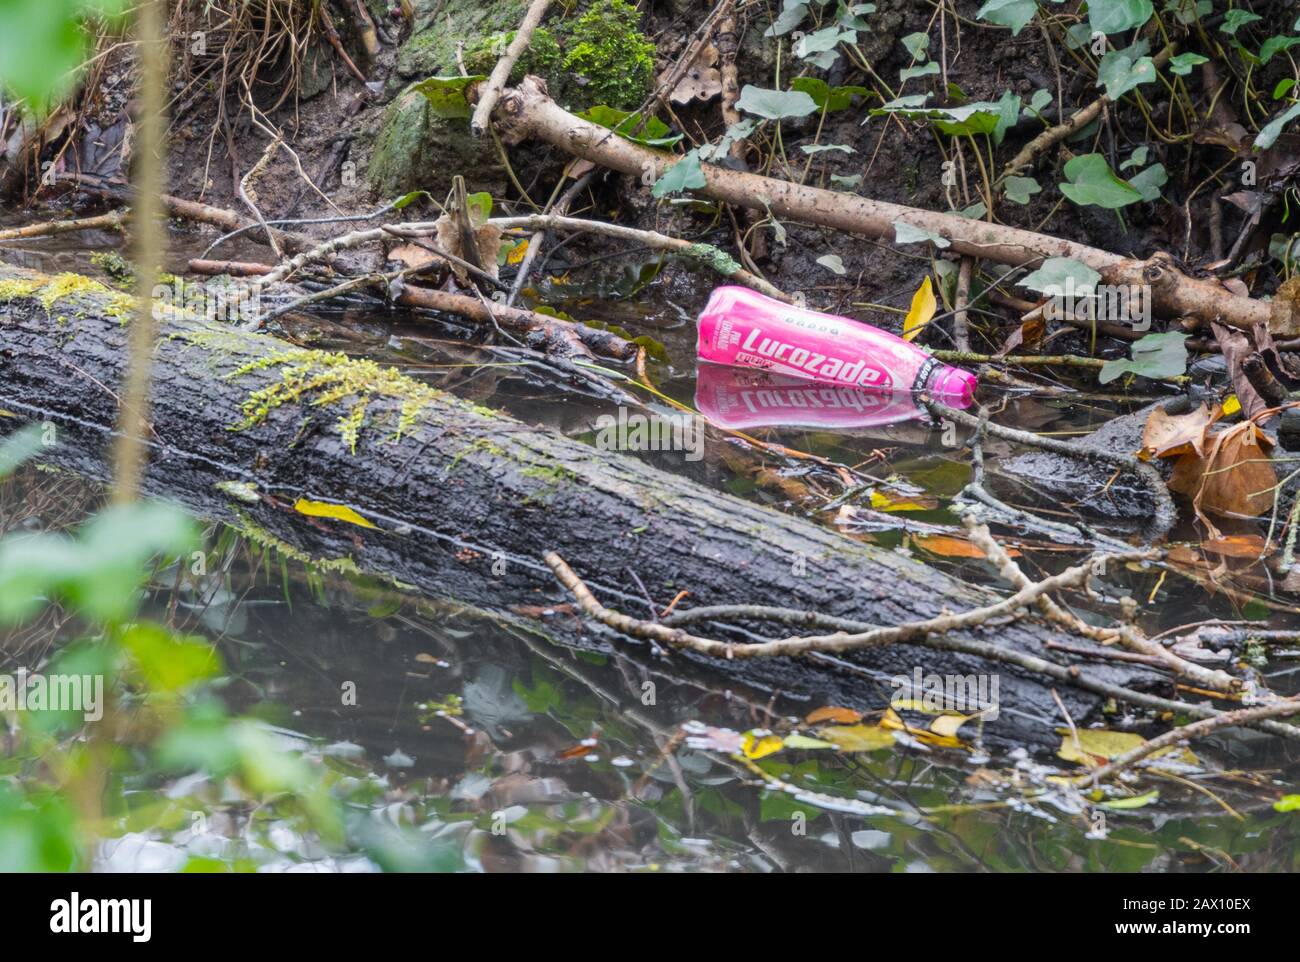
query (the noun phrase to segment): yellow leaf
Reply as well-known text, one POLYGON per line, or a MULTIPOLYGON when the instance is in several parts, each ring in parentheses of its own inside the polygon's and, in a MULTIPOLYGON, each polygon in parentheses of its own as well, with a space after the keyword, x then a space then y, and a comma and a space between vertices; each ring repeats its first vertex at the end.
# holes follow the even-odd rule
POLYGON ((851 726, 832 726, 818 730, 818 735, 836 745, 842 752, 859 752, 872 751, 892 746, 894 742, 893 734, 881 727, 858 724, 851 726))
POLYGON ((529 241, 525 239, 511 248, 507 255, 507 263, 511 265, 516 265, 522 262, 529 248, 529 241))
POLYGON ((871 507, 878 510, 889 511, 915 511, 932 510, 938 507, 937 502, 932 499, 927 504, 927 499, 921 498, 912 498, 902 495, 893 495, 873 488, 870 497, 871 507))
POLYGON ((747 758, 758 759, 779 751, 784 747, 784 741, 781 737, 771 734, 759 737, 751 732, 743 735, 742 749, 747 758))
MULTIPOLYGON (((1056 754, 1064 760, 1096 767, 1144 744, 1146 740, 1136 733, 1091 729, 1079 729, 1077 747, 1074 734, 1069 729, 1057 729, 1062 736, 1062 743, 1056 754)), ((1184 747, 1177 756, 1177 760, 1195 765, 1199 760, 1193 753, 1184 747)), ((1158 757, 1174 750, 1170 748, 1156 753, 1153 757, 1158 757)))
POLYGON ((910 307, 903 324, 903 338, 908 341, 912 341, 926 324, 927 325, 936 312, 937 303, 929 276, 927 273, 912 299, 910 307))
POLYGON ((937 717, 931 722, 930 730, 934 735, 945 738, 951 738, 955 737, 959 729, 972 717, 959 714, 945 714, 937 717))
POLYGON ((1241 404, 1238 398, 1235 394, 1231 394, 1222 402, 1222 412, 1224 416, 1229 416, 1242 410, 1241 404))
POLYGON ((376 529, 375 525, 346 505, 315 501, 300 498, 295 503, 294 507, 297 512, 308 516, 334 519, 367 528, 376 529))

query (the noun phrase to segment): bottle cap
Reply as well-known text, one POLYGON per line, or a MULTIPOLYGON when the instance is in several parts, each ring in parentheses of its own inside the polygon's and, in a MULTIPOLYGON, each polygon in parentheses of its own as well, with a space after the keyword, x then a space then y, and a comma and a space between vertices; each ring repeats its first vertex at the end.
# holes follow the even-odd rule
POLYGON ((965 408, 973 402, 978 382, 976 375, 961 369, 949 366, 945 366, 934 379, 933 393, 952 401, 954 407, 965 408))

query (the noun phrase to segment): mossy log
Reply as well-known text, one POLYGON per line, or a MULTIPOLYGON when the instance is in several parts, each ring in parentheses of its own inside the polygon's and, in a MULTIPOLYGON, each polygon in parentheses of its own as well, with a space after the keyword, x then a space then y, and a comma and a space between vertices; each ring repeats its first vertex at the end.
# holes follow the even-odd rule
MULTIPOLYGON (((162 318, 154 363, 147 493, 179 502, 201 517, 227 522, 286 553, 331 569, 380 576, 433 596, 507 614, 566 601, 541 559, 546 551, 558 551, 606 604, 640 616, 646 608, 639 582, 659 604, 688 589, 688 605, 762 603, 797 607, 887 625, 986 604, 991 596, 897 552, 856 542, 802 519, 731 497, 623 454, 608 452, 450 396, 371 362, 298 347, 170 313, 162 318), (351 505, 372 527, 304 516, 292 508, 299 499, 351 505)), ((0 410, 0 432, 26 419, 54 422, 60 442, 45 456, 51 464, 97 478, 106 477, 105 442, 115 421, 129 325, 120 296, 89 280, 52 279, 0 266, 0 410)), ((855 654, 842 661, 776 660, 708 664, 730 680, 804 696, 809 703, 880 708, 889 696, 888 677, 921 669, 939 674, 995 673, 1000 679, 1001 714, 987 733, 1019 741, 1050 741, 1060 718, 1048 680, 965 656, 898 644, 855 654)), ((1061 631, 1029 617, 969 633, 1063 663, 1066 656, 1043 645, 1061 631)), ((1138 665, 1089 664, 1090 677, 1168 694, 1169 683, 1138 665)), ((546 621, 551 634, 586 645, 611 643, 564 614, 546 621)), ((1098 710, 1098 698, 1089 692, 1060 688, 1075 722, 1082 724, 1098 710)), ((673 654, 673 664, 694 673, 693 656, 673 654)))

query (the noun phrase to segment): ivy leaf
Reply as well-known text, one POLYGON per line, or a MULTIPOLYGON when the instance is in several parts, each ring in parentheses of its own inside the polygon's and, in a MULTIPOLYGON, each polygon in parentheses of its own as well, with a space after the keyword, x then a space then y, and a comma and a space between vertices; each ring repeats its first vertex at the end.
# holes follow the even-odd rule
POLYGON ((851 107, 855 96, 865 96, 872 93, 867 87, 852 85, 832 88, 825 80, 811 77, 801 77, 791 81, 791 90, 803 92, 810 96, 819 110, 824 110, 829 113, 841 111, 851 107))
POLYGON ((1066 164, 1064 170, 1069 182, 1060 184, 1061 191, 1076 204, 1097 206, 1109 209, 1117 209, 1142 200, 1142 193, 1114 174, 1103 155, 1094 153, 1075 157, 1066 164))
POLYGON ((929 35, 924 32, 916 32, 903 37, 901 41, 912 57, 918 61, 925 61, 928 57, 929 35))
POLYGON ((761 88, 747 84, 742 90, 741 95, 736 104, 737 108, 744 111, 766 119, 775 120, 801 118, 817 112, 818 106, 808 94, 802 91, 780 91, 761 88))
POLYGON ((900 82, 903 82, 920 77, 935 75, 941 73, 941 68, 937 62, 931 61, 923 65, 901 69, 899 73, 900 82))
MULTIPOLYGON (((1170 71, 1176 75, 1187 76, 1195 66, 1208 62, 1208 58, 1193 52, 1185 52, 1172 57, 1169 62, 1170 71)), ((1296 42, 1300 42, 1299 37, 1296 42)))
POLYGON ((1154 82, 1158 77, 1152 57, 1142 56, 1135 59, 1126 52, 1120 51, 1111 51, 1104 55, 1098 67, 1098 86, 1104 86, 1108 99, 1115 101, 1141 84, 1154 82))
POLYGON ((1032 195, 1039 193, 1042 189, 1036 180, 1030 177, 1008 176, 1003 183, 1004 193, 1007 199, 1016 204, 1025 205, 1030 203, 1032 195))
POLYGON ((596 105, 576 116, 611 130, 628 140, 649 147, 669 147, 683 138, 681 134, 674 135, 670 127, 652 115, 644 124, 639 135, 631 133, 641 125, 641 113, 625 111, 604 105, 596 105))
POLYGON ((1022 102, 1020 96, 1008 90, 1002 96, 996 104, 999 111, 997 122, 992 135, 995 144, 1001 144, 1007 131, 1018 121, 1022 102))
POLYGON ((1239 28, 1253 22, 1264 19, 1259 15, 1249 11, 1237 8, 1225 11, 1225 22, 1219 26, 1220 31, 1226 34, 1235 36, 1239 28))
POLYGON ((1015 37, 1030 22, 1037 11, 1037 0, 988 0, 976 14, 977 18, 996 25, 1010 27, 1015 37))
POLYGON ((1069 292, 1079 295, 1090 296, 1101 279, 1101 274, 1081 262, 1070 258, 1054 257, 1046 259, 1040 267, 1019 281, 1019 285, 1050 297, 1059 296, 1069 292))
POLYGON ((1300 103, 1296 103, 1284 113, 1264 127, 1257 136, 1255 140, 1255 147, 1262 150, 1272 147, 1282 132, 1284 126, 1292 120, 1300 116, 1300 103))
POLYGON ((1143 25, 1152 17, 1154 10, 1151 0, 1089 0, 1088 7, 1089 25, 1092 33, 1100 32, 1108 35, 1123 32, 1143 25))
POLYGON ((1146 145, 1141 145, 1135 149, 1128 159, 1124 161, 1120 164, 1120 170, 1123 171, 1133 167, 1141 167, 1146 164, 1149 153, 1149 147, 1146 145))
POLYGON ((702 169, 698 150, 691 150, 658 178, 652 189, 652 194, 656 199, 686 190, 698 189, 706 186, 707 182, 702 169))
POLYGON ((898 114, 909 119, 926 120, 942 132, 951 135, 991 135, 996 131, 1002 116, 1002 108, 997 104, 986 102, 978 102, 950 108, 925 107, 929 94, 902 97, 871 110, 871 116, 898 114))
POLYGON ((780 14, 771 26, 764 33, 764 37, 778 37, 790 33, 800 25, 808 13, 808 7, 806 3, 795 0, 786 0, 780 14))
POLYGON ((893 223, 896 244, 903 244, 929 242, 941 249, 951 246, 949 240, 934 232, 911 225, 900 220, 893 223))
POLYGON ((1168 174, 1163 164, 1158 163, 1147 168, 1128 180, 1128 184, 1135 189, 1142 195, 1142 199, 1147 202, 1155 202, 1162 196, 1161 189, 1168 181, 1168 174))
POLYGON ((485 80, 485 75, 462 76, 442 76, 430 77, 414 85, 415 89, 426 97, 430 103, 430 108, 436 116, 446 119, 468 119, 473 114, 467 98, 467 89, 471 84, 485 80))
POLYGON ((853 42, 857 40, 856 32, 842 30, 837 24, 805 35, 794 44, 793 53, 800 58, 813 61, 824 68, 828 68, 838 56, 836 49, 841 42, 853 42), (817 57, 818 54, 834 54, 829 64, 817 57))
POLYGON ((1300 36, 1285 36, 1279 35, 1268 38, 1261 47, 1259 57, 1261 64, 1266 64, 1278 53, 1300 44, 1300 36))
POLYGON ((1131 359, 1120 359, 1108 360, 1099 372, 1098 379, 1101 384, 1107 384, 1126 373, 1130 373, 1153 379, 1173 378, 1184 373, 1187 365, 1187 355, 1184 343, 1189 335, 1180 331, 1146 335, 1130 346, 1131 359))

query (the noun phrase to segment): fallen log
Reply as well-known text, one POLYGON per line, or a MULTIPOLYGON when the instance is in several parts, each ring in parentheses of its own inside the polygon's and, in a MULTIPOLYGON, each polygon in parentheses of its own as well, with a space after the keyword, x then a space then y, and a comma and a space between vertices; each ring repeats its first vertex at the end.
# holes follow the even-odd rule
MULTIPOLYGON (((1051 257, 1071 258, 1100 273, 1105 283, 1118 286, 1150 285, 1154 306, 1171 317, 1193 317, 1205 323, 1216 321, 1249 331, 1264 323, 1277 335, 1300 334, 1300 312, 1284 297, 1267 303, 1230 292, 1215 281, 1190 277, 1179 271, 1170 257, 1160 252, 1144 262, 1070 241, 1016 228, 874 200, 851 194, 813 187, 702 163, 706 185, 695 190, 697 194, 751 209, 766 209, 778 216, 876 238, 893 239, 897 222, 947 238, 953 252, 1013 266, 1031 266, 1051 257)), ((577 156, 624 173, 657 179, 681 159, 676 155, 646 148, 570 113, 549 98, 543 80, 532 76, 502 94, 493 118, 507 144, 533 138, 547 141, 577 156)))
MULTIPOLYGON (((687 588, 691 605, 780 604, 879 625, 894 625, 985 605, 1001 596, 956 580, 898 552, 856 542, 804 520, 719 493, 686 477, 529 425, 430 388, 372 362, 295 347, 272 338, 168 312, 159 320, 145 492, 179 501, 199 516, 234 524, 262 543, 336 571, 367 573, 492 612, 552 607, 562 598, 542 557, 559 551, 600 598, 627 609, 646 604, 640 584, 660 603, 687 588), (366 525, 306 517, 293 509, 300 499, 352 506, 366 525)), ((0 409, 60 426, 51 462, 93 477, 107 476, 101 443, 113 430, 130 326, 122 323, 121 296, 91 281, 73 283, 0 266, 0 409)), ((994 665, 979 656, 901 643, 832 657, 707 663, 737 682, 801 694, 817 703, 882 708, 890 677, 926 673, 997 676, 1002 712, 985 730, 991 738, 1052 743, 1061 720, 1051 689, 1055 686, 1077 723, 1096 716, 1101 698, 1023 668, 994 665)), ((1108 683, 1170 694, 1169 679, 1138 664, 1090 664, 1044 644, 1071 634, 1031 616, 962 628, 950 637, 1010 647, 1108 683)), ((593 644, 570 616, 549 620, 550 633, 593 644)), ((701 656, 673 655, 682 670, 701 656)))

